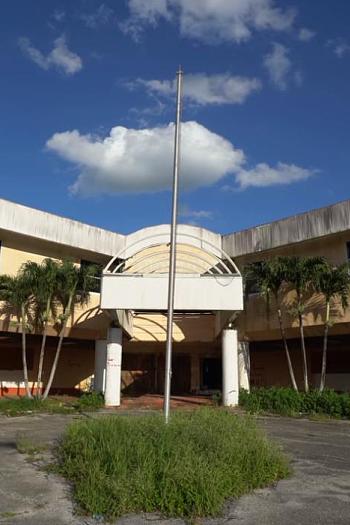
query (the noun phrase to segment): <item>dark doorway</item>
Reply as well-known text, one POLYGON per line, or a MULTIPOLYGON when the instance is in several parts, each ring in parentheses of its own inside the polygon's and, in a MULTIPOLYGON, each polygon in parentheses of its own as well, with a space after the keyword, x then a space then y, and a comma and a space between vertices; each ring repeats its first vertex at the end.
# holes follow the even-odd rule
MULTIPOLYGON (((171 391, 171 395, 181 395, 190 393, 191 385, 191 361, 189 355, 185 355, 173 354, 172 359, 172 368, 171 391)), ((164 385, 165 363, 164 355, 159 355, 157 363, 157 389, 158 393, 163 394, 164 392, 164 385)))
POLYGON ((153 392, 154 390, 154 356, 150 354, 130 354, 124 352, 122 362, 122 393, 129 395, 140 395, 153 392))
POLYGON ((221 389, 222 385, 222 364, 221 359, 217 358, 204 358, 202 361, 202 379, 201 390, 210 390, 221 389))

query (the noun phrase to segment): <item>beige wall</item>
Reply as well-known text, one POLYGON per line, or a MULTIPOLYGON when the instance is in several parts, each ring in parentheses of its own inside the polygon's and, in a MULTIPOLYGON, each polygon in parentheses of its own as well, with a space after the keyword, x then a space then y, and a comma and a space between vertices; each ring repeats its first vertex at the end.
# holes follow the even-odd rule
POLYGON ((347 233, 337 234, 296 244, 274 249, 269 251, 257 252, 244 256, 236 257, 235 262, 241 270, 244 266, 244 265, 250 262, 271 258, 277 256, 283 256, 287 255, 292 256, 322 256, 327 258, 332 264, 341 264, 347 261, 346 241, 350 241, 350 231, 347 233))
MULTIPOLYGON (((1 240, 2 244, 0 254, 0 273, 15 274, 23 263, 29 260, 40 262, 47 256, 57 259, 69 257, 79 263, 80 257, 86 257, 85 253, 79 254, 78 250, 35 239, 16 236, 9 237, 7 233, 1 240)), ((277 255, 326 255, 332 263, 343 263, 346 259, 346 243, 350 238, 350 234, 338 234, 270 251, 237 258, 236 262, 241 269, 246 263, 277 255)), ((276 316, 272 314, 268 318, 264 300, 252 295, 246 305, 246 310, 240 314, 237 322, 241 337, 253 340, 280 338, 276 316)), ((91 293, 89 304, 83 307, 76 307, 74 314, 68 324, 68 335, 84 339, 94 339, 105 338, 110 319, 99 309, 99 294, 91 293)), ((216 340, 215 327, 215 317, 211 315, 185 316, 176 318, 174 336, 176 342, 211 341, 216 340)), ((134 316, 134 340, 139 341, 165 341, 166 317, 162 314, 140 314, 134 316)), ((314 296, 308 301, 305 317, 308 335, 316 335, 321 333, 324 314, 324 306, 319 296, 314 296)), ((216 259, 201 249, 185 245, 179 245, 183 255, 179 271, 188 271, 187 261, 194 261, 193 256, 202 256, 199 266, 204 272, 216 259)), ((156 266, 159 262, 159 258, 165 262, 160 265, 161 271, 167 271, 166 259, 169 248, 165 245, 145 249, 131 260, 132 272, 142 268, 140 257, 152 254, 156 266)), ((332 311, 337 322, 332 328, 332 333, 343 333, 349 331, 350 321, 350 310, 344 314, 336 303, 332 311)), ((293 300, 293 294, 289 294, 285 301, 285 320, 289 337, 296 335, 297 325, 296 319, 287 312, 293 300)), ((18 331, 19 329, 15 318, 7 316, 3 312, 0 316, 0 330, 18 331)), ((104 262, 106 258, 96 253, 96 262, 104 262)), ((57 335, 57 329, 51 326, 50 335, 57 335)))
MULTIPOLYGON (((350 234, 339 234, 265 252, 256 253, 248 256, 236 258, 236 262, 242 271, 248 263, 278 256, 324 256, 333 264, 343 264, 347 259, 346 243, 350 238, 350 234)), ((246 338, 250 340, 264 340, 280 338, 278 320, 275 313, 276 309, 272 300, 269 314, 268 314, 265 300, 256 294, 251 294, 245 302, 245 310, 239 314, 237 323, 242 338, 246 338)), ((321 335, 325 314, 325 307, 322 295, 314 294, 307 299, 304 318, 306 329, 306 335, 321 335)), ((289 292, 281 297, 283 306, 284 321, 289 338, 297 336, 298 323, 296 317, 290 314, 295 300, 295 292, 289 292)), ((349 333, 350 319, 350 308, 343 312, 339 301, 334 301, 331 312, 335 325, 331 329, 331 333, 349 333)))
MULTIPOLYGON (((183 342, 200 341, 204 342, 213 341, 215 334, 215 316, 210 314, 202 315, 198 314, 188 315, 179 315, 175 314, 174 322, 173 335, 175 342, 183 342)), ((165 314, 145 314, 137 313, 134 318, 134 334, 133 341, 156 342, 166 342, 166 330, 167 318, 165 314)))
MULTIPOLYGON (((69 258, 78 264, 81 262, 76 250, 71 250, 66 247, 58 247, 46 242, 33 239, 19 239, 16 237, 13 239, 0 239, 2 241, 0 253, 0 274, 16 275, 20 268, 25 262, 30 261, 39 263, 48 257, 58 260, 65 258, 69 258)), ((91 293, 88 304, 82 307, 77 305, 72 316, 68 321, 68 326, 67 335, 85 339, 96 339, 105 337, 108 326, 110 321, 106 316, 99 308, 100 297, 98 293, 91 293)), ((20 330, 16 318, 10 315, 6 312, 0 310, 0 330, 15 332, 20 330)), ((49 331, 50 335, 57 335, 58 327, 52 326, 49 331)), ((99 262, 99 257, 97 257, 95 262, 99 262)), ((83 254, 80 258, 84 258, 83 254)))
MULTIPOLYGON (((53 389, 61 389, 62 393, 68 393, 74 391, 74 389, 85 390, 89 388, 94 372, 94 341, 82 341, 69 339, 64 342, 55 377, 52 385, 53 389)), ((40 349, 41 337, 30 335, 27 339, 27 354, 33 357, 29 360, 29 368, 28 372, 30 387, 34 384, 37 378, 38 365, 40 349)), ((0 394, 6 395, 7 390, 11 393, 15 393, 16 387, 23 389, 24 387, 22 370, 5 370, 0 370, 0 394)), ((50 337, 47 342, 44 362, 43 377, 44 385, 48 378, 56 350, 57 338, 50 337)), ((0 352, 21 351, 21 343, 19 339, 17 342, 12 343, 11 348, 7 348, 1 344, 0 347, 0 352)))

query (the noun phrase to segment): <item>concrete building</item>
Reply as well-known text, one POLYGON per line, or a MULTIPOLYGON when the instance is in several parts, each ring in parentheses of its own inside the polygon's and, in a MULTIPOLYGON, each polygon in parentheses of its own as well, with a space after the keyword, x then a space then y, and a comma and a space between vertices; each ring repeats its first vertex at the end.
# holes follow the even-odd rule
MULTIPOLYGON (((29 260, 39 262, 48 257, 58 259, 71 258, 78 264, 98 264, 101 268, 101 293, 91 292, 89 304, 83 308, 76 308, 68 324, 67 334, 53 386, 54 392, 71 393, 91 388, 104 391, 107 405, 119 405, 121 394, 162 393, 164 378, 164 357, 166 334, 166 303, 169 242, 169 226, 163 225, 143 229, 127 236, 84 224, 0 199, 0 273, 15 275, 23 263, 29 260)), ((246 230, 223 236, 198 227, 180 225, 178 229, 178 244, 172 387, 172 394, 207 393, 222 388, 224 404, 236 405, 239 387, 253 385, 289 385, 288 373, 276 319, 273 315, 267 316, 264 301, 256 294, 243 301, 241 270, 245 264, 277 255, 323 255, 336 264, 347 261, 350 251, 350 200, 246 230)), ((0 313, 0 395, 23 393, 24 389, 22 375, 20 329, 14 316, 3 308, 0 313)), ((335 305, 333 313, 336 320, 330 331, 327 385, 340 390, 350 390, 349 311, 342 312, 339 305, 335 305)), ((311 382, 317 385, 320 372, 324 307, 320 297, 314 295, 309 298, 305 314, 307 346, 311 382)), ((286 314, 286 324, 297 380, 301 383, 301 358, 296 320, 286 314)), ((31 385, 35 382, 41 336, 32 332, 28 337, 28 365, 31 385)), ((57 327, 51 325, 48 339, 44 383, 47 378, 57 342, 57 327)))

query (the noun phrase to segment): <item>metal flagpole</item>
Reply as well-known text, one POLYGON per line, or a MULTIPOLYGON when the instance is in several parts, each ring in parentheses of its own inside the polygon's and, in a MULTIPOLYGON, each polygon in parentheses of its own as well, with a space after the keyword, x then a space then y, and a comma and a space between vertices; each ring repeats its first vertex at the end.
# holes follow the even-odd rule
POLYGON ((181 116, 181 108, 182 86, 183 73, 180 65, 177 75, 177 91, 176 114, 175 132, 174 155, 172 205, 172 215, 170 239, 170 254, 169 267, 168 290, 168 305, 166 350, 165 369, 164 404, 163 408, 166 424, 169 419, 171 386, 172 364, 172 350, 173 328, 174 295, 175 285, 176 263, 176 241, 177 219, 178 191, 179 162, 180 156, 180 138, 181 116))

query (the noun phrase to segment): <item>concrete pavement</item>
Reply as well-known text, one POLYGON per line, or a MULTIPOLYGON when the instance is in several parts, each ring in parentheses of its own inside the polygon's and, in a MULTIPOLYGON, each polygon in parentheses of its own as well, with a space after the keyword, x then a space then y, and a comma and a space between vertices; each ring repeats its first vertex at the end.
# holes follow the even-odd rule
MULTIPOLYGON (((350 422, 331 421, 327 422, 316 422, 283 418, 259 418, 258 422, 271 438, 277 441, 291 457, 294 474, 290 479, 279 482, 277 486, 260 490, 229 503, 222 518, 199 521, 204 525, 228 524, 233 525, 310 525, 350 525, 350 422)), ((39 443, 54 442, 70 421, 80 416, 54 415, 39 415, 14 418, 0 417, 0 523, 15 525, 94 525, 102 521, 75 516, 69 486, 59 477, 44 472, 16 450, 17 435, 26 435, 33 441, 39 443)), ((127 516, 117 521, 118 525, 183 525, 183 520, 164 520, 157 516, 127 516)))

